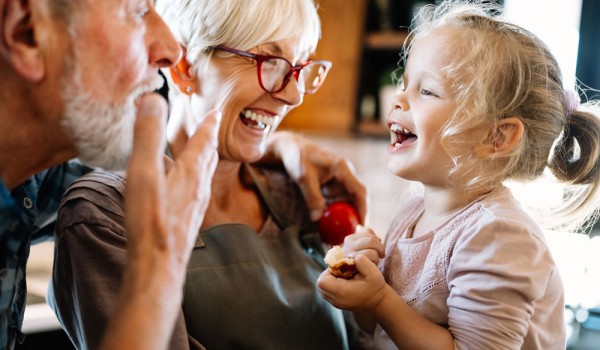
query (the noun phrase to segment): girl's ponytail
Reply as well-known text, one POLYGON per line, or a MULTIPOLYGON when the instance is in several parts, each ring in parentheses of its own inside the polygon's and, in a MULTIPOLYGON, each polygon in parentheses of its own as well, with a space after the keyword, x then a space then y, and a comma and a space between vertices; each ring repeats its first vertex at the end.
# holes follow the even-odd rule
MULTIPOLYGON (((565 110, 569 113, 564 130, 555 146, 551 157, 548 166, 554 176, 560 181, 568 185, 563 204, 557 210, 557 214, 564 219, 566 228, 575 228, 576 223, 581 223, 584 219, 589 227, 591 217, 595 215, 600 202, 600 105, 597 100, 579 106, 574 104, 565 103, 565 110)), ((581 229, 587 229, 586 224, 581 229)))

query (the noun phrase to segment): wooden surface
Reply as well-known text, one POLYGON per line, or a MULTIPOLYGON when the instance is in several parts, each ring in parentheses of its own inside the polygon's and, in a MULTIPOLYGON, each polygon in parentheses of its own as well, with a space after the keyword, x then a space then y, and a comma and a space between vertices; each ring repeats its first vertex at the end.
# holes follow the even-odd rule
POLYGON ((291 112, 282 122, 280 129, 286 129, 312 131, 339 134, 349 133, 354 126, 355 120, 356 97, 360 71, 360 61, 362 50, 365 16, 367 0, 317 0, 322 24, 322 38, 318 46, 315 58, 333 61, 333 66, 324 84, 316 94, 305 96, 303 104, 291 112))

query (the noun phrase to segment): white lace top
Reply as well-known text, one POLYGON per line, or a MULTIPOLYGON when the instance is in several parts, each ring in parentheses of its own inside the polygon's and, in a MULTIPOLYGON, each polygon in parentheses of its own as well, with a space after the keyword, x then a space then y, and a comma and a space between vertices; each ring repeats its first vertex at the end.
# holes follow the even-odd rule
MULTIPOLYGON (((521 208, 508 189, 503 188, 473 203, 438 228, 423 236, 411 238, 411 231, 424 209, 422 198, 415 198, 407 202, 392 223, 386 237, 386 256, 382 261, 382 269, 386 280, 408 304, 430 320, 449 329, 454 336, 456 349, 565 349, 565 337, 563 289, 561 280, 540 228, 521 208)), ((377 326, 375 333, 375 343, 379 349, 392 349, 396 348, 382 328, 377 326)))

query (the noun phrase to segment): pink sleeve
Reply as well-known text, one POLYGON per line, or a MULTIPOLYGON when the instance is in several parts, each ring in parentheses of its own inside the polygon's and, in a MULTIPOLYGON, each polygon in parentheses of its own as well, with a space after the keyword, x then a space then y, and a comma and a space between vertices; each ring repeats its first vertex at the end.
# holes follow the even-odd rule
POLYGON ((538 232, 537 227, 528 227, 524 224, 509 220, 496 220, 484 224, 474 225, 461 235, 450 255, 448 275, 449 296, 447 302, 449 310, 448 321, 450 330, 455 338, 457 348, 472 349, 492 348, 497 349, 521 349, 529 328, 529 322, 533 314, 535 302, 543 297, 554 269, 553 260, 544 242, 531 232, 538 232))

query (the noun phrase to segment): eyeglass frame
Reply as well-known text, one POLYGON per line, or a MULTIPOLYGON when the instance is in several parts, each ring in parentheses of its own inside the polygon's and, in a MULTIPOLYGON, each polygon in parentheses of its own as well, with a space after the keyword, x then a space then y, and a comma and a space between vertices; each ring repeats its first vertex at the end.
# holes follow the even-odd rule
MULTIPOLYGON (((325 60, 308 60, 304 63, 300 65, 294 65, 288 60, 280 56, 257 54, 245 51, 235 49, 222 45, 218 45, 210 48, 213 50, 219 50, 245 57, 253 59, 257 62, 257 74, 260 87, 266 92, 271 93, 276 93, 280 92, 286 88, 290 81, 293 75, 297 82, 298 82, 299 75, 302 69, 312 63, 316 63, 320 64, 326 68, 326 70, 322 77, 326 77, 332 66, 332 62, 325 60), (264 86, 262 80, 262 73, 261 68, 263 62, 270 59, 281 59, 288 63, 290 69, 286 74, 280 88, 272 91, 267 90, 264 86)), ((323 78, 318 87, 314 91, 310 92, 302 91, 304 95, 314 94, 321 86, 323 84, 324 78, 323 78)))

